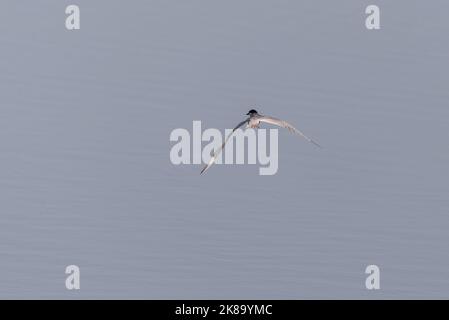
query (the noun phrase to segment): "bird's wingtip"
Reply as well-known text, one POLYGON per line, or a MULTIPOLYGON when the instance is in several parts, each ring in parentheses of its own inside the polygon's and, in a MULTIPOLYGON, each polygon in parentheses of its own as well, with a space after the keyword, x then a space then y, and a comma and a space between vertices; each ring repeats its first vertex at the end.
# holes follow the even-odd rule
POLYGON ((206 170, 207 172, 207 169, 211 166, 209 164, 207 165, 201 170, 200 175, 202 175, 206 170))
POLYGON ((319 144, 313 141, 311 142, 316 146, 321 149, 323 149, 323 147, 319 144))

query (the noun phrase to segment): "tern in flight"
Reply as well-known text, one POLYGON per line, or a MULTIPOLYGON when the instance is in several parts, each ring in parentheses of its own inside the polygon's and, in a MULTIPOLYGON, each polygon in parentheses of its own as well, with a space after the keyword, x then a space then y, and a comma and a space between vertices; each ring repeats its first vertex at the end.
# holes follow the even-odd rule
POLYGON ((321 148, 321 146, 313 140, 305 135, 303 133, 287 122, 276 118, 259 114, 256 110, 252 109, 246 114, 250 116, 243 121, 238 124, 228 136, 223 143, 219 149, 211 152, 211 158, 208 164, 202 169, 201 174, 207 170, 216 160, 218 156, 223 149, 225 145, 234 132, 241 127, 246 124, 246 128, 259 128, 261 122, 267 123, 288 129, 290 132, 298 134, 308 141, 321 148))

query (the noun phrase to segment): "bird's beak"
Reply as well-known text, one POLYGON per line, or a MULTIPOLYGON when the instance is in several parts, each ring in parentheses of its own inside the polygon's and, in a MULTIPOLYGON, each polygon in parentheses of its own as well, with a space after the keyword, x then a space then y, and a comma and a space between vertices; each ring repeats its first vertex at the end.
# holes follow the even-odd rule
POLYGON ((249 112, 245 115, 249 115, 250 113, 249 112))

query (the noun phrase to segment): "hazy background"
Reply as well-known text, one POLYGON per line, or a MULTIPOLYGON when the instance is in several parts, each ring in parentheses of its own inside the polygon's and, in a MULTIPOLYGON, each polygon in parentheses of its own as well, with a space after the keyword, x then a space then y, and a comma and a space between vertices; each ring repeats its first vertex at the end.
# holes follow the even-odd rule
POLYGON ((0 298, 409 298, 449 298, 449 169, 449 90, 448 1, 273 1, 10 1, 0 3, 0 298), (258 165, 216 166, 200 177, 201 165, 171 165, 169 133, 176 128, 192 128, 192 120, 203 120, 203 128, 231 128, 243 119, 250 106, 257 106, 260 112, 289 120, 324 146, 322 151, 286 131, 279 131, 279 172, 273 176, 258 176, 258 165), (81 10, 81 31, 65 30, 65 6, 78 3, 81 10), (381 31, 368 31, 365 27, 365 7, 371 3, 381 7, 381 31), (72 264, 81 267, 81 291, 65 290, 65 266, 72 264), (365 266, 375 264, 381 268, 381 291, 365 290, 365 266))

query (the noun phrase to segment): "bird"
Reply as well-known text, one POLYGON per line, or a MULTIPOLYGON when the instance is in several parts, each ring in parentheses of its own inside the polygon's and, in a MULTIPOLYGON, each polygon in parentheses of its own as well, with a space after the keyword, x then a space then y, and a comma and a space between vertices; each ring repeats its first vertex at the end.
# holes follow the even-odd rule
POLYGON ((260 123, 266 123, 285 128, 291 132, 299 135, 309 142, 320 148, 322 147, 316 142, 304 134, 289 123, 283 120, 269 116, 266 116, 258 113, 258 110, 252 109, 245 115, 250 116, 238 124, 226 138, 222 144, 217 151, 212 150, 211 154, 211 158, 208 164, 203 167, 200 174, 202 174, 214 164, 218 156, 223 149, 226 143, 236 130, 240 128, 246 124, 246 128, 254 128, 256 129, 260 127, 260 123))

